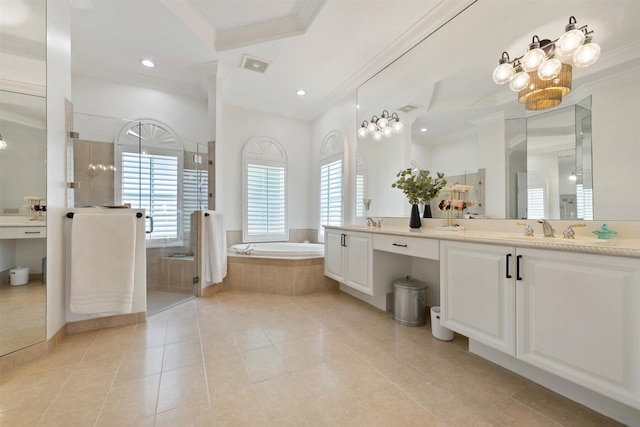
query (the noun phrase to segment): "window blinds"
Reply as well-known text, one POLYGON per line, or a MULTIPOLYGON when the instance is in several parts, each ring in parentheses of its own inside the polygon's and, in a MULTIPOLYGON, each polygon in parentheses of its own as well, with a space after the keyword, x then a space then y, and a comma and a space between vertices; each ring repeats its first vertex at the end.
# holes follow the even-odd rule
POLYGON ((342 159, 321 165, 321 180, 320 221, 321 225, 329 225, 338 226, 342 225, 342 159))
POLYGON ((286 240, 286 205, 285 182, 285 167, 252 163, 247 163, 246 194, 246 219, 247 235, 250 239, 263 240, 286 240))

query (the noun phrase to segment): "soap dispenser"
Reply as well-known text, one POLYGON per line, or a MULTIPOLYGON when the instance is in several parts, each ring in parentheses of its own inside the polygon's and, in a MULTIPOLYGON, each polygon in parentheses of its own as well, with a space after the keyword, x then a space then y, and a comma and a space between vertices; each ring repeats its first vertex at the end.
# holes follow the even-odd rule
POLYGON ((612 239, 617 233, 618 232, 608 229, 608 228, 607 224, 602 224, 600 229, 598 230, 593 231, 593 233, 597 235, 598 239, 612 239))

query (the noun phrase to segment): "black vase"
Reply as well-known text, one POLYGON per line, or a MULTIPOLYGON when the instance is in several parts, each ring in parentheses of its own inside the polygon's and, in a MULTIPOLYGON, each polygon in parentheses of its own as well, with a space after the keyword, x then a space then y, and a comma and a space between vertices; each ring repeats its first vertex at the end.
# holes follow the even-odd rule
POLYGON ((426 203, 424 206, 423 218, 432 218, 432 214, 430 204, 426 203))
POLYGON ((419 208, 417 204, 413 204, 411 212, 410 223, 410 228, 417 229, 417 228, 421 228, 421 221, 420 217, 419 208))

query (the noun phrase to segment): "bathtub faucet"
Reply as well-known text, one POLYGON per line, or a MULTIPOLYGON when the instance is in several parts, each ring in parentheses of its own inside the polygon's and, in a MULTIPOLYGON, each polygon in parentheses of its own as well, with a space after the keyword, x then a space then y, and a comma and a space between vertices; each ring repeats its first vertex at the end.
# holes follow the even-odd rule
POLYGON ((382 224, 383 219, 381 219, 377 221, 370 217, 367 217, 367 224, 368 226, 372 226, 378 228, 380 228, 382 224))
POLYGON ((255 249, 250 246, 252 245, 247 245, 244 249, 236 248, 236 250, 238 254, 247 255, 252 255, 255 249))

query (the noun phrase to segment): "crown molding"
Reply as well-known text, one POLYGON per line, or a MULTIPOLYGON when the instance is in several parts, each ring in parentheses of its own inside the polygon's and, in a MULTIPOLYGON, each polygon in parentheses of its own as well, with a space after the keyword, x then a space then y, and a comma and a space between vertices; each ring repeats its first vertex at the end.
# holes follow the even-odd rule
POLYGON ((215 29, 202 15, 202 14, 187 1, 181 0, 160 0, 161 3, 172 13, 177 17, 194 33, 212 48, 216 50, 217 32, 215 29))
POLYGON ((415 23, 383 49, 371 60, 359 69, 346 80, 309 110, 309 118, 314 119, 353 92, 361 85, 394 62, 403 54, 427 38, 478 0, 440 0, 437 5, 424 15, 415 23))
POLYGON ((46 85, 41 85, 14 80, 2 78, 0 78, 0 90, 5 91, 25 94, 35 96, 42 97, 46 97, 46 85))

